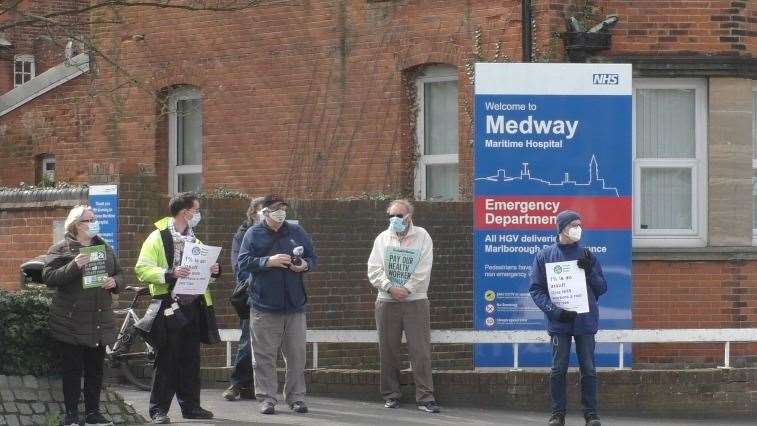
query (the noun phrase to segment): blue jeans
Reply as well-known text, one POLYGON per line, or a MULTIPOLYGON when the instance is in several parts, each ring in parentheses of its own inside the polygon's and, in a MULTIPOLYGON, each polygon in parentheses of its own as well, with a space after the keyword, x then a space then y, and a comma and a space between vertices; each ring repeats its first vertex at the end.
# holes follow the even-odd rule
POLYGON ((235 361, 235 363, 230 380, 231 384, 240 388, 251 388, 253 381, 252 358, 251 351, 249 319, 240 319, 241 336, 239 342, 238 352, 235 361))
POLYGON ((566 414, 567 401, 566 394, 566 377, 569 364, 569 360, 572 337, 576 343, 576 353, 579 360, 581 392, 581 400, 585 417, 590 414, 597 414, 597 379, 594 356, 595 344, 595 338, 594 334, 588 335, 552 334, 552 365, 550 377, 550 390, 552 402, 552 413, 566 414))

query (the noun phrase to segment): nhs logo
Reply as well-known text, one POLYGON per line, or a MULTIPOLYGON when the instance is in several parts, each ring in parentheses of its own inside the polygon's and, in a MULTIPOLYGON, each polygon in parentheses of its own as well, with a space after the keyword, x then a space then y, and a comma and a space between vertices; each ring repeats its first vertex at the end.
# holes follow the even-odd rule
POLYGON ((593 85, 619 85, 619 74, 593 74, 593 85))

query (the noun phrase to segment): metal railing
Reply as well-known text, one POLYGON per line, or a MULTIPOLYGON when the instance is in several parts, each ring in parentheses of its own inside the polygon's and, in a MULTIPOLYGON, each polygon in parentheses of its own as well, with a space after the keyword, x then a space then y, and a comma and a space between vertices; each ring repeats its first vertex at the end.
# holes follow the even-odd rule
MULTIPOLYGON (((744 328, 742 329, 649 329, 627 330, 600 330, 596 335, 596 343, 618 343, 618 369, 624 369, 624 345, 631 343, 724 343, 724 360, 721 368, 730 368, 730 343, 745 342, 757 342, 757 328, 744 328)), ((545 331, 484 331, 462 330, 431 330, 431 344, 487 344, 496 343, 513 345, 513 370, 519 370, 519 344, 550 344, 550 338, 545 331)), ((318 343, 379 343, 376 330, 307 330, 307 342, 312 344, 313 369, 318 369, 318 343)), ((221 329, 220 333, 222 341, 226 341, 226 366, 232 365, 231 343, 239 340, 242 331, 236 329, 221 329)))

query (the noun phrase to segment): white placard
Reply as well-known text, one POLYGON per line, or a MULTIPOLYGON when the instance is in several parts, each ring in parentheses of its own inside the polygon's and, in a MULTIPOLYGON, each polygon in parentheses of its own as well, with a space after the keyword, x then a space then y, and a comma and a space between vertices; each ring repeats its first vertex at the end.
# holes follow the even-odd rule
POLYGON ((574 311, 580 314, 589 312, 588 295, 584 271, 578 267, 576 260, 562 262, 546 263, 545 268, 548 290, 551 301, 557 306, 565 310, 574 311))
POLYGON ((181 294, 187 294, 200 295, 206 292, 211 276, 210 268, 216 262, 221 251, 221 247, 209 246, 201 244, 186 242, 184 247, 181 265, 191 267, 191 273, 189 277, 177 279, 172 295, 181 294))

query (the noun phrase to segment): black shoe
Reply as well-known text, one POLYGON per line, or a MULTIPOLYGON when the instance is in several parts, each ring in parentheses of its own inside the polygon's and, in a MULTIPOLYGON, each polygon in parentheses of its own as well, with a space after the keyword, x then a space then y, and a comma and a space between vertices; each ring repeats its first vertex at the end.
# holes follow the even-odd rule
POLYGON ((308 412, 308 408, 304 402, 302 401, 297 401, 289 405, 291 410, 297 413, 306 413, 308 412))
POLYGON ((240 395, 240 389, 235 385, 231 385, 222 394, 223 398, 229 401, 233 401, 237 399, 240 395))
POLYGON ((80 419, 78 415, 78 413, 67 413, 64 418, 63 422, 62 423, 63 426, 79 426, 80 424, 80 419))
POLYGON ((553 414, 552 414, 548 421, 548 425, 551 426, 564 426, 565 424, 565 415, 562 413, 555 413, 553 414))
POLYGON ((586 425, 587 426, 601 426, 601 423, 597 414, 593 413, 589 413, 591 414, 585 415, 586 425))
POLYGON ((252 388, 240 388, 239 391, 239 395, 241 399, 251 400, 255 400, 256 399, 254 389, 252 388))
POLYGON ((215 415, 210 411, 206 410, 198 406, 192 409, 185 412, 182 412, 182 416, 186 419, 212 419, 215 415))
POLYGON ((271 415, 275 414, 275 406, 272 402, 268 401, 264 402, 260 405, 260 413, 262 414, 271 415))
POLYGON ((384 407, 394 409, 399 408, 400 404, 400 403, 399 399, 394 398, 390 398, 385 401, 384 407))
POLYGON ((87 414, 85 418, 85 426, 113 426, 113 422, 107 419, 98 411, 94 411, 87 414))
POLYGON ((425 402, 418 402, 417 407, 420 410, 430 413, 438 413, 440 412, 440 408, 437 402, 435 401, 429 401, 425 402))
POLYGON ((152 415, 151 414, 152 423, 155 424, 167 424, 171 423, 171 419, 168 417, 166 413, 161 412, 157 412, 152 415))

